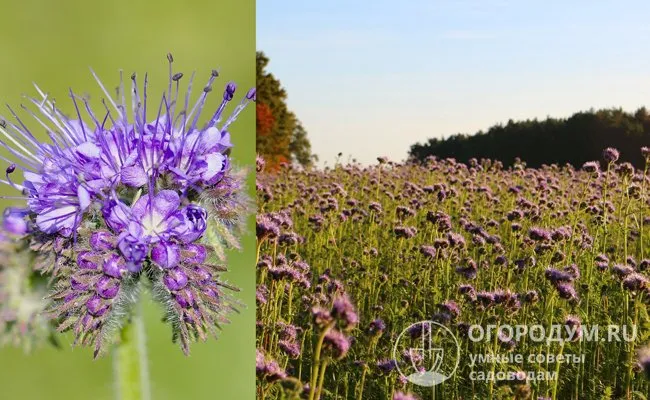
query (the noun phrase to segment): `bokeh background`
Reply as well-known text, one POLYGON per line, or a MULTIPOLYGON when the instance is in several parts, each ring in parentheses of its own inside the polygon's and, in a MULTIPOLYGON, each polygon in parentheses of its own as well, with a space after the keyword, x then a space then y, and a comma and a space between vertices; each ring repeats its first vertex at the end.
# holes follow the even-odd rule
MULTIPOLYGON (((190 0, 182 2, 163 0, 154 2, 123 0, 104 2, 28 0, 20 2, 2 1, 0 31, 0 103, 7 103, 19 110, 23 94, 37 96, 32 81, 58 101, 57 105, 69 114, 74 110, 66 91, 71 87, 78 94, 89 94, 94 107, 101 107, 101 93, 88 69, 92 66, 109 90, 118 86, 119 69, 123 69, 126 79, 133 71, 142 76, 149 71, 150 97, 158 101, 167 83, 167 53, 171 51, 175 60, 175 70, 185 73, 184 81, 196 69, 196 97, 208 79, 211 69, 219 69, 220 75, 205 109, 214 110, 220 99, 223 86, 231 79, 239 85, 238 98, 255 85, 255 0, 230 1, 190 0)), ((239 297, 247 306, 222 333, 219 339, 193 345, 190 357, 185 357, 177 346, 171 343, 171 329, 160 322, 162 311, 147 298, 145 307, 149 362, 153 399, 252 399, 255 395, 254 375, 255 343, 254 255, 255 241, 251 216, 241 252, 229 253, 229 270, 225 278, 242 289, 239 297)), ((112 361, 110 356, 94 361, 90 349, 71 347, 71 337, 61 336, 63 348, 59 350, 43 346, 26 356, 20 349, 0 348, 0 399, 113 399, 112 361)), ((254 193, 255 124, 254 109, 251 105, 231 128, 234 147, 233 156, 235 164, 250 166, 249 190, 254 193)), ((14 194, 13 189, 2 186, 0 195, 14 194)), ((0 200, 0 207, 10 203, 0 200)))

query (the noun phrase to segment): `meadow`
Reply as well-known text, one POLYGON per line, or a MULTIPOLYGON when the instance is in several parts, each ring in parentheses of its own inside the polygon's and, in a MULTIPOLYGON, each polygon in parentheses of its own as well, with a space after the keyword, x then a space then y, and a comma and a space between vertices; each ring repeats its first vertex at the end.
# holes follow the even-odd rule
MULTIPOLYGON (((260 399, 647 399, 649 391, 650 360, 646 346, 649 342, 650 256, 649 148, 639 149, 646 161, 646 169, 635 169, 631 164, 618 162, 618 150, 605 149, 602 158, 581 166, 553 165, 532 169, 519 160, 506 169, 500 161, 472 159, 467 165, 451 159, 429 158, 426 163, 395 163, 381 157, 375 165, 338 164, 331 168, 304 170, 286 165, 278 172, 258 172, 257 266, 257 394, 260 399), (414 342, 433 334, 417 321, 432 321, 448 329, 458 341, 459 366, 447 380, 432 387, 420 387, 408 381, 400 371, 430 367, 418 354, 401 350, 393 354, 393 348, 402 331, 414 342), (607 337, 611 325, 620 335, 607 337), (525 327, 514 333, 503 326, 525 327)), ((446 342, 444 356, 456 353, 453 343, 446 342)), ((258 159, 258 170, 263 170, 263 160, 258 159)))

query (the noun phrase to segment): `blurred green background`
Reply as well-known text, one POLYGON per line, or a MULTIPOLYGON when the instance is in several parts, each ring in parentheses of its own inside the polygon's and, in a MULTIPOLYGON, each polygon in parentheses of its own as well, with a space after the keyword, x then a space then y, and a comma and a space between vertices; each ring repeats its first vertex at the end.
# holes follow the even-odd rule
MULTIPOLYGON (((251 0, 229 1, 199 0, 181 2, 164 0, 154 2, 121 0, 104 2, 28 0, 20 2, 1 1, 0 103, 9 103, 15 110, 23 103, 22 94, 37 96, 32 81, 56 100, 58 107, 70 114, 74 111, 66 90, 70 87, 79 94, 90 94, 94 109, 100 109, 102 95, 88 69, 92 66, 110 91, 118 85, 118 69, 123 69, 126 79, 135 71, 141 77, 149 71, 150 99, 155 99, 156 108, 167 82, 167 53, 171 51, 175 60, 175 71, 185 72, 185 84, 191 72, 196 69, 195 98, 199 94, 213 68, 219 69, 220 74, 204 113, 212 113, 220 100, 223 87, 230 79, 239 85, 237 100, 255 85, 255 2, 251 0)), ((145 307, 152 399, 253 399, 255 395, 255 337, 254 260, 255 240, 251 216, 248 232, 243 241, 243 251, 229 253, 229 271, 224 278, 243 289, 238 297, 248 306, 241 314, 232 316, 232 323, 224 329, 219 339, 193 345, 191 356, 185 357, 177 346, 171 343, 171 329, 160 322, 161 310, 147 298, 145 307)), ((71 347, 71 337, 62 336, 63 350, 43 347, 26 356, 20 349, 0 348, 0 399, 113 399, 112 361, 110 356, 94 361, 90 349, 71 347)), ((234 164, 250 167, 249 191, 254 194, 255 110, 251 105, 230 129, 234 145, 234 164)), ((0 195, 16 195, 12 189, 1 186, 0 195)), ((3 207, 10 203, 0 202, 3 207)))

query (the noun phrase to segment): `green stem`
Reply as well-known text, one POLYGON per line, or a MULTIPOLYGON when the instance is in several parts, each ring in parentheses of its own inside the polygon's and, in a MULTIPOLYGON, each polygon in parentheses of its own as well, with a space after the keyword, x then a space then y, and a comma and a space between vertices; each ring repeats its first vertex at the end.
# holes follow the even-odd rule
POLYGON ((324 383, 325 376, 325 372, 328 364, 328 360, 326 359, 322 361, 319 374, 318 383, 318 387, 316 395, 316 400, 319 400, 321 396, 324 383))
POLYGON ((315 400, 317 380, 320 364, 320 359, 322 346, 326 335, 330 328, 331 324, 323 329, 318 338, 314 349, 312 363, 313 363, 312 368, 310 383, 310 387, 309 400, 315 400))
POLYGON ((116 400, 150 400, 150 394, 144 326, 141 313, 141 306, 138 305, 135 312, 130 321, 121 329, 120 336, 120 343, 115 346, 114 353, 114 371, 116 387, 116 400))

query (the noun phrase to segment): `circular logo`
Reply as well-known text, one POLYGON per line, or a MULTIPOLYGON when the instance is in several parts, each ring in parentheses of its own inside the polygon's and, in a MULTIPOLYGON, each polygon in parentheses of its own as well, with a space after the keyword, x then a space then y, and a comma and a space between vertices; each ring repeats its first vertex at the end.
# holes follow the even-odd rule
POLYGON ((400 333, 393 347, 392 356, 396 363, 400 375, 412 383, 421 386, 430 387, 439 384, 448 379, 456 372, 460 359, 460 346, 454 334, 446 327, 434 321, 421 321, 410 325, 400 333))

